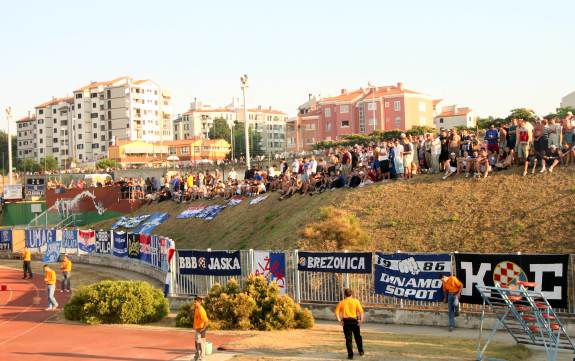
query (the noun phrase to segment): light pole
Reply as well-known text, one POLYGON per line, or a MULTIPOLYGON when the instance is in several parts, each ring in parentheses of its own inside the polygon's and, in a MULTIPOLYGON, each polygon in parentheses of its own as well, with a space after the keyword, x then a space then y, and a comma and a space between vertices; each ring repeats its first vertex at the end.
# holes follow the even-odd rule
POLYGON ((246 89, 248 86, 248 78, 246 74, 240 77, 243 100, 243 111, 245 130, 245 146, 246 166, 248 170, 251 169, 250 163, 249 140, 249 125, 247 116, 246 101, 246 89))
POLYGON ((12 167, 13 169, 12 160, 12 149, 11 128, 11 114, 12 110, 10 106, 5 109, 7 121, 7 129, 8 135, 7 133, 8 149, 8 159, 9 173, 8 171, 9 179, 9 184, 11 185, 13 181, 13 174, 12 167))

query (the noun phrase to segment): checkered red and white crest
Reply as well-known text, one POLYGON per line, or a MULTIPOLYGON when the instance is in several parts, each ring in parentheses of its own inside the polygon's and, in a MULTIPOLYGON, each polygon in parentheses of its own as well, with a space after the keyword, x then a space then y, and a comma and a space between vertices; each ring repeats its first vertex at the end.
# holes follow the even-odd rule
POLYGON ((502 285, 515 285, 519 281, 528 281, 525 272, 516 264, 512 262, 506 261, 498 263, 493 272, 493 282, 502 285))

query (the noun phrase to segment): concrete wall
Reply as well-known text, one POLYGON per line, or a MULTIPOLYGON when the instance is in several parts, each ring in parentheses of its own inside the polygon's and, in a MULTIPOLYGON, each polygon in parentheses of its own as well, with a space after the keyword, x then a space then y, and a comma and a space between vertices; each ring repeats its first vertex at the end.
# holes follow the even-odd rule
POLYGON ((135 260, 127 258, 121 258, 110 256, 103 256, 73 255, 69 255, 69 258, 75 263, 95 265, 120 269, 127 270, 137 273, 143 274, 159 281, 163 284, 165 281, 166 273, 160 270, 159 270, 135 260))

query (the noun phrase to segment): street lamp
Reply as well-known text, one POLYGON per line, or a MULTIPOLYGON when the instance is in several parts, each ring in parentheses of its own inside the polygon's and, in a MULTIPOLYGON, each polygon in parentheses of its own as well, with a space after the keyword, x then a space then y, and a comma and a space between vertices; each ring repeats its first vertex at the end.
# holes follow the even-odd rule
POLYGON ((247 117, 246 100, 246 89, 248 86, 248 78, 246 74, 240 77, 241 85, 243 100, 243 113, 245 125, 245 148, 246 164, 247 170, 251 169, 250 164, 249 140, 249 125, 247 117))
POLYGON ((12 184, 13 180, 13 172, 12 167, 13 169, 12 158, 12 149, 11 128, 11 116, 12 110, 10 106, 5 109, 7 121, 7 129, 8 135, 7 133, 8 151, 8 159, 9 173, 8 171, 9 179, 9 184, 12 184))

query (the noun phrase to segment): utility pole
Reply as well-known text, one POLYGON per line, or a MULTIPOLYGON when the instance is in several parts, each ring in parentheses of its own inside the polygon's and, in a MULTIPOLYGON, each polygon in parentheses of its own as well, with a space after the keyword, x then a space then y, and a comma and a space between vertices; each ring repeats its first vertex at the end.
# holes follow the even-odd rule
POLYGON ((9 179, 10 186, 13 182, 13 170, 12 149, 11 128, 11 114, 12 110, 10 106, 5 109, 7 121, 8 155, 8 159, 9 173, 8 171, 9 179))
POLYGON ((240 77, 243 100, 243 111, 245 130, 245 146, 246 166, 248 170, 251 169, 250 162, 249 139, 249 124, 247 115, 246 102, 246 89, 248 86, 248 78, 246 74, 240 77))

